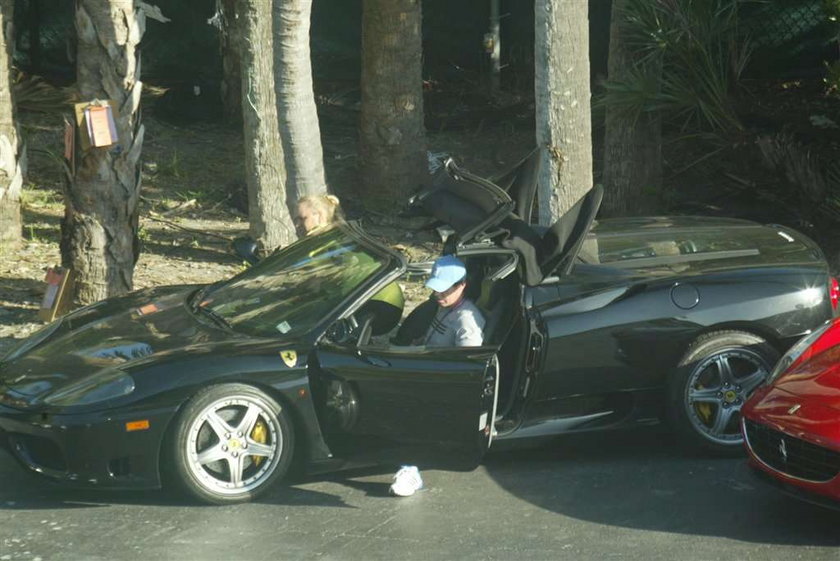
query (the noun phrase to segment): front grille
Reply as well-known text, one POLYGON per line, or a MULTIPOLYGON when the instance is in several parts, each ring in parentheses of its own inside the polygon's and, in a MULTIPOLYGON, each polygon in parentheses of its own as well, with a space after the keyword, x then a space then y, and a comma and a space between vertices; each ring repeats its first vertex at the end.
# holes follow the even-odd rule
POLYGON ((749 420, 745 419, 746 434, 749 445, 754 454, 763 462, 774 469, 785 474, 801 479, 816 482, 826 482, 837 476, 840 471, 840 453, 824 448, 785 434, 749 420))

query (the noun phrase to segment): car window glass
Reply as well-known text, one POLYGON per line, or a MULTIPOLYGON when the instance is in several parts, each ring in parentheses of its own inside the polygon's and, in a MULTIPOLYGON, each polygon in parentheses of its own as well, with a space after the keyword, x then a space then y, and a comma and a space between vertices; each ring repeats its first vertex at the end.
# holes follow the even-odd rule
POLYGON ((666 229, 655 232, 622 233, 622 235, 601 235, 587 237, 578 256, 585 262, 607 264, 617 267, 648 268, 662 267, 686 269, 705 268, 711 263, 725 261, 727 266, 749 264, 760 259, 761 263, 786 262, 793 254, 807 252, 808 248, 804 243, 769 228, 751 227, 726 229, 666 229))
POLYGON ((255 266, 207 293, 198 305, 221 317, 234 329, 253 334, 267 336, 298 334, 310 330, 327 315, 333 312, 340 303, 385 267, 388 257, 364 245, 342 228, 332 228, 322 233, 308 237, 270 256, 255 266))

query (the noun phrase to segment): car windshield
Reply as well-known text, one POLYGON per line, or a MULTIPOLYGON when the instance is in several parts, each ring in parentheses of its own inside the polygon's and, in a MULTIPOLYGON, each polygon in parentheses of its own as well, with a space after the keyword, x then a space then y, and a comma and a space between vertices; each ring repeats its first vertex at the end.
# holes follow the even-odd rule
POLYGON ((298 335, 310 330, 334 310, 345 298, 358 289, 385 267, 389 259, 386 253, 377 252, 354 237, 346 227, 335 227, 303 239, 275 253, 227 282, 214 286, 198 296, 194 304, 194 309, 235 330, 261 336, 298 335))

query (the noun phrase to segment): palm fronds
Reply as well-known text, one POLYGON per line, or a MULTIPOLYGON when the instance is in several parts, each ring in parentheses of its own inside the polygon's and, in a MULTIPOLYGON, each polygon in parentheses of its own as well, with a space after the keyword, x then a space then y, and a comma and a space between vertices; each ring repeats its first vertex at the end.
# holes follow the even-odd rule
POLYGON ((64 88, 53 86, 38 76, 30 75, 14 70, 12 77, 13 96, 17 107, 21 109, 46 113, 50 113, 66 111, 70 105, 76 101, 78 96, 73 88, 64 88))
POLYGON ((643 111, 661 111, 665 118, 677 123, 680 127, 729 131, 742 129, 732 101, 752 49, 749 41, 738 25, 738 8, 743 0, 628 0, 622 14, 626 27, 626 44, 633 55, 634 65, 621 80, 610 80, 605 85, 604 104, 637 114, 643 111))

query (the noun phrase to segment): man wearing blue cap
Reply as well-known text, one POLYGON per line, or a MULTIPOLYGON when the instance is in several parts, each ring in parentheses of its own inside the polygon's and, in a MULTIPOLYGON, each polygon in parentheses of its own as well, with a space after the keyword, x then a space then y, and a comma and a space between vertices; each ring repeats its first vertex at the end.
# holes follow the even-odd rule
POLYGON ((446 255, 436 260, 433 266, 431 275, 425 286, 433 291, 433 297, 439 306, 427 332, 424 343, 428 346, 481 346, 483 342, 483 330, 485 321, 480 311, 464 294, 466 287, 466 267, 456 256, 446 255))
MULTIPOLYGON (((480 311, 464 294, 466 287, 466 267, 459 259, 451 255, 446 255, 436 260, 433 266, 431 275, 425 285, 433 291, 433 297, 438 305, 434 318, 426 334, 424 343, 428 346, 481 346, 483 342, 483 329, 485 321, 480 311)), ((394 476, 390 491, 394 495, 405 497, 413 495, 417 491, 423 488, 423 480, 416 465, 403 465, 394 476)))

